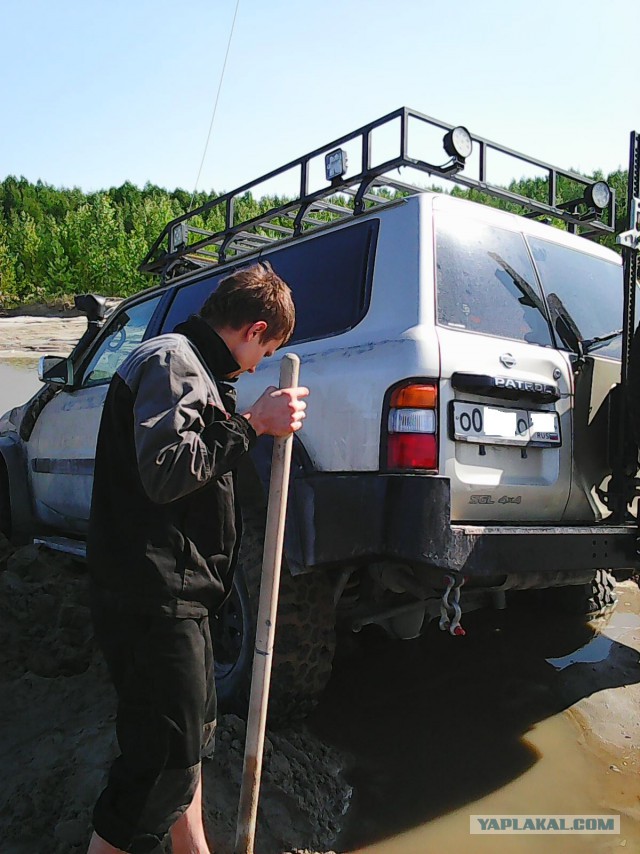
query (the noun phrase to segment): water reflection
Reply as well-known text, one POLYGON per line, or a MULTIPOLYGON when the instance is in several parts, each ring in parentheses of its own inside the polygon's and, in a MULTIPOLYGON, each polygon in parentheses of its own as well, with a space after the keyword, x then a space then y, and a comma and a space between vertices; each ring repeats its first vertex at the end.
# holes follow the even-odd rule
POLYGON ((11 359, 0 359, 0 416, 8 410, 25 402, 37 391, 42 387, 42 383, 38 380, 37 373, 38 358, 13 358, 11 359))

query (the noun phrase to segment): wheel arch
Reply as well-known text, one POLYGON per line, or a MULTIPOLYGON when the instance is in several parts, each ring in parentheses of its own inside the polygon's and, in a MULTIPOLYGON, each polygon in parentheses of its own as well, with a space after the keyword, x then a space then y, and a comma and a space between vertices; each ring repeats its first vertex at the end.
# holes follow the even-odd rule
MULTIPOLYGON (((313 466, 305 447, 297 435, 294 435, 287 507, 287 522, 285 530, 284 552, 288 568, 292 575, 298 575, 311 571, 305 559, 304 544, 312 534, 309 514, 304 512, 304 497, 301 490, 296 488, 296 481, 301 481, 303 477, 313 471, 313 466)), ((238 468, 238 492, 240 504, 244 509, 266 514, 268 500, 273 446, 273 437, 261 436, 248 455, 245 455, 238 468)))
POLYGON ((10 538, 17 542, 25 542, 32 531, 33 518, 31 507, 31 499, 29 491, 27 465, 23 448, 18 442, 4 435, 0 440, 0 489, 6 489, 9 505, 10 527, 10 538))

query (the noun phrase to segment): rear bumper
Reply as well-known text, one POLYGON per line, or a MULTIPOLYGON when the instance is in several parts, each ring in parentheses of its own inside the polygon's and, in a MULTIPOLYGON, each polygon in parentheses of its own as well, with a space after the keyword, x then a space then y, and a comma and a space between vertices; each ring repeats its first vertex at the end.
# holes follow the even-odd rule
POLYGON ((293 479, 287 536, 287 556, 293 572, 303 572, 317 566, 391 560, 418 568, 457 571, 466 576, 496 582, 499 576, 533 573, 549 576, 604 568, 621 570, 638 565, 635 543, 638 529, 634 526, 481 526, 473 524, 452 524, 450 516, 450 485, 447 477, 382 474, 373 472, 341 475, 315 473, 293 479))

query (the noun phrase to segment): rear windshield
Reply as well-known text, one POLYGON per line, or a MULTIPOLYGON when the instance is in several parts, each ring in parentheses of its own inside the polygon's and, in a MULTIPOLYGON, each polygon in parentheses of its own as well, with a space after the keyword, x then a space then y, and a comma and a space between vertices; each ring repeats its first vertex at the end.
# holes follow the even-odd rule
POLYGON ((523 237, 520 233, 498 228, 476 220, 440 212, 436 220, 436 257, 437 313, 438 323, 448 327, 547 346, 552 344, 551 334, 533 265, 523 237))
MULTIPOLYGON (((572 320, 581 338, 585 341, 614 333, 622 327, 623 306, 622 267, 615 262, 602 259, 571 248, 529 236, 528 240, 548 301, 554 323, 554 314, 564 309, 572 320)), ((617 359, 621 358, 621 335, 616 335, 611 340, 591 343, 588 352, 617 359)))
MULTIPOLYGON (((291 343, 335 335, 351 329, 362 320, 368 309, 378 221, 370 220, 322 234, 263 254, 271 263, 275 271, 285 280, 292 290, 296 311, 296 321, 291 343)), ((227 269, 222 273, 179 287, 163 325, 163 331, 171 331, 191 314, 199 311, 208 295, 216 288, 220 280, 232 272, 227 269)))

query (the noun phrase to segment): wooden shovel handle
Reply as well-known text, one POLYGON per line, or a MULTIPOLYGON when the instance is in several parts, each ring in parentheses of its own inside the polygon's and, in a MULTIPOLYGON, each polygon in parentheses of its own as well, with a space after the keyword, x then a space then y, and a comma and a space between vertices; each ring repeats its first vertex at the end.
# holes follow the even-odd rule
MULTIPOLYGON (((280 575, 284 536, 293 435, 274 439, 260 592, 248 719, 247 725, 243 774, 234 854, 253 854, 270 683, 274 644, 280 575)), ((298 386, 300 360, 296 354, 285 354, 281 362, 280 388, 289 388, 298 386)))

